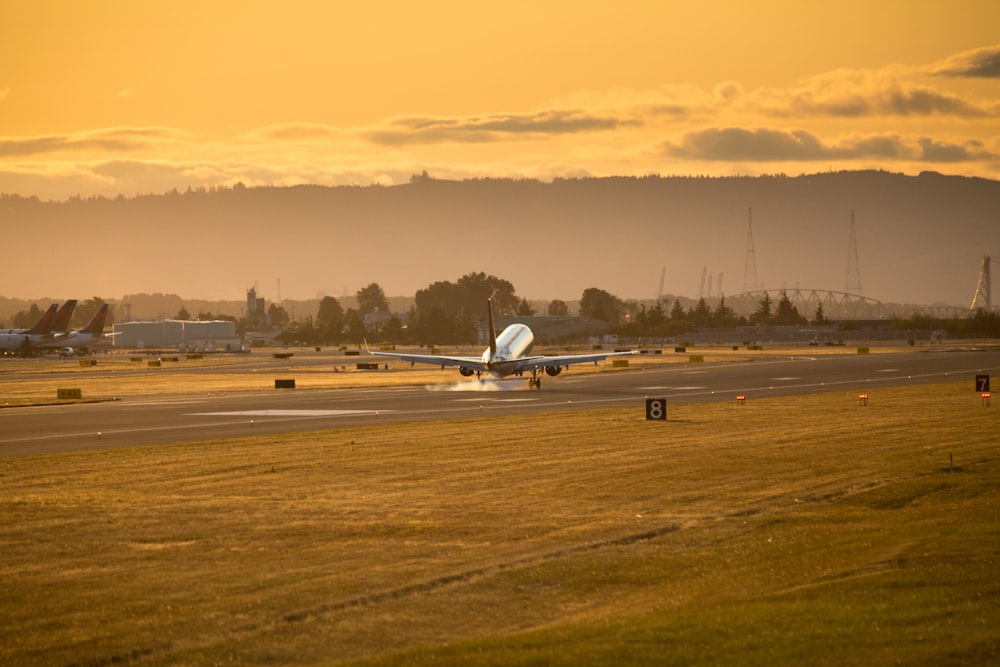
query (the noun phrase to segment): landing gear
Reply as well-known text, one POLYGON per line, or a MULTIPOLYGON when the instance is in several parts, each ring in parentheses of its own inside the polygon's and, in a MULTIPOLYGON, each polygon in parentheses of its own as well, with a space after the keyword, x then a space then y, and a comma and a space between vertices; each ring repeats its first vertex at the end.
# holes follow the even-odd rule
POLYGON ((532 371, 532 377, 528 379, 529 386, 529 390, 532 388, 539 389, 540 391, 541 383, 541 379, 542 378, 538 377, 537 370, 532 371))

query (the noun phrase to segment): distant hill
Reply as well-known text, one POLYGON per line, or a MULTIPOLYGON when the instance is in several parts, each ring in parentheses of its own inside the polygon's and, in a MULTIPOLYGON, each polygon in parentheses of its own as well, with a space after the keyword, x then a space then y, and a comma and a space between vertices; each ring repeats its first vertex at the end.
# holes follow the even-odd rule
MULTIPOLYGON (((7 248, 2 296, 22 299, 45 293, 84 299, 96 295, 112 302, 127 294, 181 294, 191 315, 213 303, 241 304, 247 288, 258 283, 258 294, 275 302, 279 283, 284 297, 315 303, 324 293, 341 298, 374 281, 389 295, 407 297, 436 281, 454 281, 468 272, 486 272, 513 282, 518 295, 540 302, 578 299, 585 288, 598 287, 627 300, 656 298, 663 270, 665 293, 691 298, 743 292, 747 254, 748 211, 751 207, 757 278, 764 288, 846 289, 851 211, 855 213, 861 293, 888 303, 968 305, 975 290, 982 255, 1000 256, 1000 181, 926 173, 914 176, 864 170, 791 177, 563 179, 552 183, 502 179, 455 182, 421 178, 402 186, 341 187, 235 188, 160 195, 46 202, 9 195, 0 196, 0 220, 7 248), (711 290, 701 282, 703 274, 713 280, 711 290)), ((146 314, 133 304, 133 316, 175 315, 172 304, 146 314)))

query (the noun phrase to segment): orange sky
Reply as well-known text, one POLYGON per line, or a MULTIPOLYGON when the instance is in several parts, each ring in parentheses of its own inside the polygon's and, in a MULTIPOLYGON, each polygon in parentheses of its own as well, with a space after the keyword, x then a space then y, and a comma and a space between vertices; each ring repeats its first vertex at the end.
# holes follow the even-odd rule
POLYGON ((0 192, 61 199, 75 194, 128 195, 243 182, 248 185, 401 183, 423 170, 438 178, 592 175, 805 173, 835 169, 874 168, 913 174, 927 170, 1000 179, 1000 2, 983 1, 691 2, 326 2, 100 2, 8 0, 0 24, 0 192))

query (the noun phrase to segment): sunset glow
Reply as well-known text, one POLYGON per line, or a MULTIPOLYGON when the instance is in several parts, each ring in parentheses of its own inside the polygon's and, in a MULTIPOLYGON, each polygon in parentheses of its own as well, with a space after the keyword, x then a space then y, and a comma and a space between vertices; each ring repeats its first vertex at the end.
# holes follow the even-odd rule
POLYGON ((436 178, 643 175, 747 175, 872 168, 914 174, 924 170, 1000 179, 1000 42, 1000 4, 956 1, 947 6, 908 2, 781 3, 567 2, 485 4, 456 2, 362 4, 331 2, 68 2, 7 3, 0 35, 0 192, 59 199, 75 195, 129 195, 242 183, 250 185, 403 183, 424 169, 436 178))

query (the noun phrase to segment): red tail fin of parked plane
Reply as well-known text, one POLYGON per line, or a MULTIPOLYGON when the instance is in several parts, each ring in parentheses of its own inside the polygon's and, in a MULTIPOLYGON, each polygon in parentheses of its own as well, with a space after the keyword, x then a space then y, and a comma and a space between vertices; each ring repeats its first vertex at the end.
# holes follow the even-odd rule
POLYGON ((52 323, 51 332, 65 332, 69 331, 69 326, 71 318, 77 302, 75 299, 67 300, 58 310, 52 323))
POLYGON ((54 320, 56 316, 58 305, 53 303, 35 325, 23 333, 23 335, 33 336, 36 335, 47 335, 51 333, 54 320))

